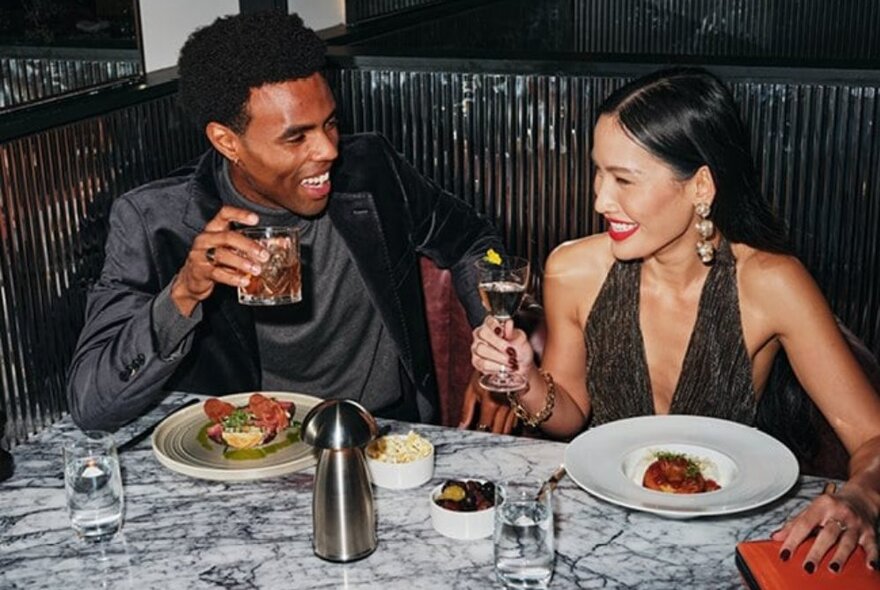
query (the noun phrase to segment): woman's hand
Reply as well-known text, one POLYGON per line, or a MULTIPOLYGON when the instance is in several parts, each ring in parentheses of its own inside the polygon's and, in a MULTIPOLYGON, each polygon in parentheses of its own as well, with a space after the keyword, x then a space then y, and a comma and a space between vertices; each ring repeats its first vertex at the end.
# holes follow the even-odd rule
POLYGON ((534 352, 524 332, 513 327, 513 320, 507 320, 503 324, 491 316, 487 316, 482 325, 473 330, 473 342, 471 347, 472 357, 472 366, 482 373, 490 373, 502 370, 518 373, 526 377, 534 363, 534 352))
POLYGON ((814 500, 810 505, 771 536, 775 540, 783 542, 780 553, 782 559, 787 560, 797 547, 818 528, 818 533, 812 546, 805 559, 803 566, 808 573, 812 573, 825 554, 837 543, 830 565, 832 571, 840 571, 857 545, 861 545, 867 553, 867 566, 877 568, 878 548, 875 524, 879 513, 871 500, 872 492, 848 482, 838 494, 824 493, 814 500))
MULTIPOLYGON (((502 368, 509 372, 517 372, 526 376, 533 364, 534 354, 524 332, 513 327, 513 322, 509 320, 503 324, 492 316, 488 316, 483 324, 473 331, 474 340, 471 348, 473 366, 482 373, 496 372, 502 368)), ((473 426, 479 430, 501 433, 510 433, 516 424, 516 417, 509 405, 504 394, 488 391, 479 385, 479 373, 475 373, 472 377, 465 394, 459 428, 467 428, 473 426), (478 407, 479 417, 472 425, 478 407)))

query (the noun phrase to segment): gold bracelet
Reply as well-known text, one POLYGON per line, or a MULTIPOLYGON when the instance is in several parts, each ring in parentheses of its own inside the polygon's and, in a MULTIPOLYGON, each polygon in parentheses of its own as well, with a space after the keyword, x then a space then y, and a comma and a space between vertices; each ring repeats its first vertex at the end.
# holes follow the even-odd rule
POLYGON ((507 398, 517 418, 518 418, 530 428, 536 428, 550 417, 555 406, 556 396, 556 388, 554 380, 551 374, 541 369, 537 369, 547 385, 547 392, 544 406, 538 414, 533 416, 527 411, 518 398, 519 391, 512 391, 507 393, 507 398))

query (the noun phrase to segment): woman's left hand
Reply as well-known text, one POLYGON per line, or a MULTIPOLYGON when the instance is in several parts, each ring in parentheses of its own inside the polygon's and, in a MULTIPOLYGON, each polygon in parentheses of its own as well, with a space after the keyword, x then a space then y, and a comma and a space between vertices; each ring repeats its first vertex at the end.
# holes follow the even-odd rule
POLYGON ((840 492, 835 494, 823 493, 794 518, 790 520, 778 531, 771 535, 772 539, 783 542, 780 552, 780 558, 786 560, 794 553, 795 549, 818 528, 818 533, 812 546, 805 559, 803 566, 808 573, 812 573, 828 551, 836 544, 829 567, 833 571, 840 571, 857 545, 862 545, 867 555, 867 567, 877 567, 878 549, 876 528, 877 510, 871 500, 872 493, 852 483, 847 483, 840 492))

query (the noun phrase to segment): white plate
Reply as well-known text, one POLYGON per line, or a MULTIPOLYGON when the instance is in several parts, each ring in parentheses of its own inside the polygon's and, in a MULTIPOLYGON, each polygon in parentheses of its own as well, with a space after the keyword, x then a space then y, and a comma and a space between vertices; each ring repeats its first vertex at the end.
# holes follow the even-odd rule
POLYGON ((788 491, 798 478, 799 470, 797 460, 788 448, 767 434, 738 423, 713 418, 683 415, 637 417, 608 423, 591 429, 578 436, 566 448, 564 461, 567 472, 577 484, 596 497, 629 508, 653 513, 670 518, 687 518, 728 514, 748 510, 775 500, 788 491), (722 486, 720 490, 698 494, 673 494, 646 489, 641 484, 644 473, 657 451, 681 452, 704 462, 704 473, 722 486))
MULTIPOLYGON (((316 455, 312 447, 298 441, 264 457, 253 459, 227 459, 223 453, 223 446, 210 441, 199 441, 199 431, 210 422, 203 410, 203 403, 199 403, 176 412, 164 420, 154 431, 152 437, 153 450, 160 463, 172 470, 186 475, 204 479, 223 481, 238 481, 260 479, 288 474, 315 465, 316 455)), ((277 400, 293 402, 295 406, 293 420, 301 423, 310 409, 324 400, 308 395, 285 392, 258 392, 277 400)), ((224 396, 219 398, 234 405, 246 405, 252 392, 224 396)), ((279 433, 273 443, 283 440, 285 433, 279 433)))

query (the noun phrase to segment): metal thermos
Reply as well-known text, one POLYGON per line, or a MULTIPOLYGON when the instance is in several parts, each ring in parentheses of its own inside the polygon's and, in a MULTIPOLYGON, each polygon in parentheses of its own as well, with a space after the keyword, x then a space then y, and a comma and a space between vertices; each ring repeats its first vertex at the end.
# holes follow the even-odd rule
POLYGON ((377 546, 376 521, 371 484, 363 449, 377 434, 377 425, 372 415, 358 403, 347 400, 327 400, 313 408, 304 419, 302 426, 302 440, 308 444, 320 449, 313 490, 313 546, 315 554, 324 559, 337 562, 353 561, 371 554, 377 546))

